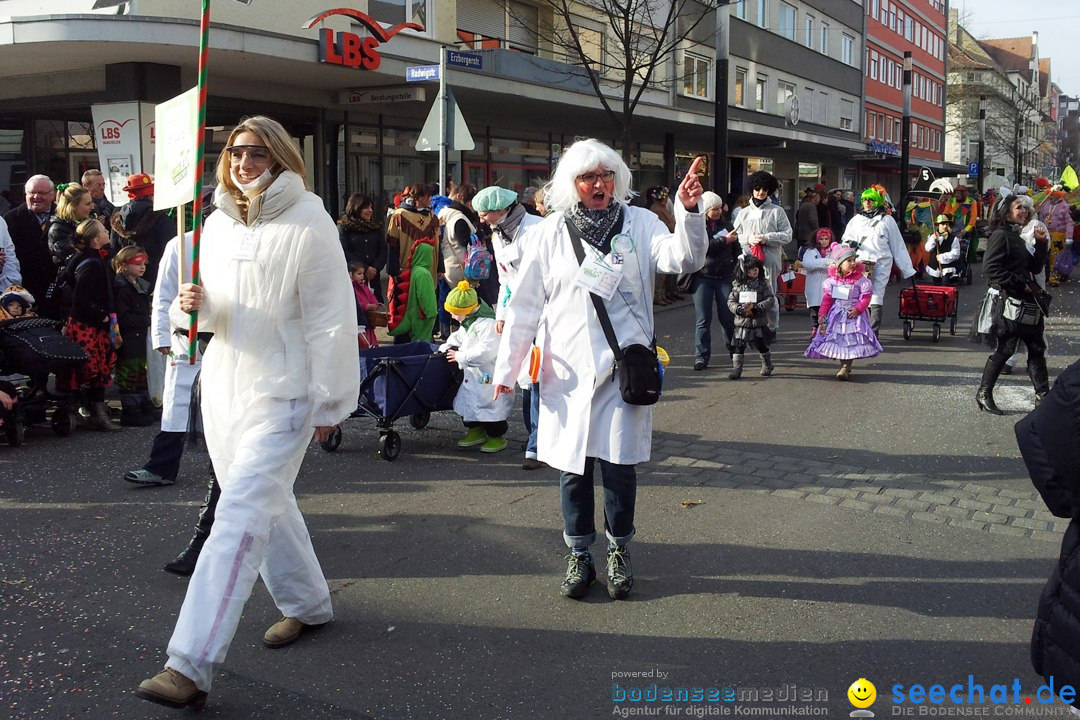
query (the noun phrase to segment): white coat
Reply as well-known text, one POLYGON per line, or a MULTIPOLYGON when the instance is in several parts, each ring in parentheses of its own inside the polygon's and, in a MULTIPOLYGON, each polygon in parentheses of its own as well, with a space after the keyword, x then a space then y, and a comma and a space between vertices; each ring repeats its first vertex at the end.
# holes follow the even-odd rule
MULTIPOLYGON (((221 489, 213 529, 202 550, 168 648, 168 666, 192 679, 201 690, 210 689, 214 667, 223 661, 254 583, 260 574, 282 615, 316 625, 333 619, 330 594, 293 493, 293 485, 312 435, 312 427, 339 424, 356 406, 359 387, 359 360, 356 342, 355 301, 336 227, 317 196, 305 190, 302 178, 286 170, 264 192, 251 200, 245 225, 234 199, 219 187, 214 201, 219 209, 207 218, 201 250, 203 306, 199 314, 199 329, 214 332, 202 367, 202 411, 206 441, 221 489)), ((174 301, 169 314, 178 326, 188 321, 174 301)))
MULTIPOLYGON (((764 236, 765 272, 766 278, 775 294, 777 287, 777 279, 782 269, 782 247, 792 240, 792 229, 786 213, 782 207, 767 200, 759 207, 752 202, 740 211, 733 225, 744 254, 750 255, 751 237, 759 234, 764 236)), ((769 311, 769 328, 776 331, 779 324, 779 304, 774 304, 769 311)))
POLYGON ((854 245, 857 249, 857 259, 862 262, 875 262, 872 275, 873 291, 871 305, 882 305, 884 294, 894 262, 898 267, 904 280, 917 273, 912 266, 909 253, 894 219, 883 212, 868 218, 865 214, 858 213, 848 223, 843 234, 842 243, 854 245))
MULTIPOLYGON (((0 291, 12 285, 21 285, 22 279, 20 264, 15 251, 15 247, 10 235, 6 221, 0 218, 0 255, 3 259, 0 268, 0 291)), ((35 298, 35 302, 39 302, 45 298, 35 298)))
MULTIPOLYGON (((540 392, 537 458, 560 470, 582 474, 587 456, 627 465, 648 461, 651 451, 652 407, 628 405, 621 398, 618 381, 611 381, 614 358, 587 291, 575 281, 580 267, 561 212, 553 213, 529 231, 531 235, 518 269, 517 286, 509 301, 493 382, 511 388, 535 338, 541 347, 540 392), (544 322, 545 332, 537 339, 537 327, 544 322)), ((690 213, 676 202, 676 231, 670 234, 658 217, 648 209, 624 206, 623 232, 632 238, 634 249, 624 255, 624 271, 614 296, 605 304, 620 346, 651 343, 655 333, 652 302, 656 273, 693 273, 704 265, 708 242, 703 213, 690 213)), ((592 252, 586 244, 586 258, 592 252)))
POLYGON ((513 408, 514 395, 501 395, 494 400, 492 378, 500 339, 495 329, 495 320, 489 317, 476 317, 467 327, 461 326, 449 336, 439 349, 442 353, 452 347, 456 347, 455 360, 463 372, 463 381, 456 394, 453 405, 455 412, 466 422, 494 422, 506 420, 513 408))
MULTIPOLYGON (((506 307, 516 285, 517 274, 525 244, 531 242, 527 230, 542 222, 543 217, 525 213, 520 222, 513 238, 509 241, 497 227, 493 232, 492 237, 495 259, 498 266, 500 286, 495 312, 497 321, 505 321, 506 307)), ((527 363, 523 363, 522 371, 519 373, 518 384, 523 389, 531 388, 532 382, 527 363)))
POLYGON ((801 261, 806 277, 804 294, 806 299, 807 307, 820 307, 823 296, 823 283, 828 277, 829 257, 823 256, 819 248, 811 247, 806 250, 801 261))
MULTIPOLYGON (((177 330, 187 330, 187 324, 180 326, 170 322, 169 309, 178 292, 179 282, 180 245, 176 237, 166 244, 161 258, 152 299, 150 335, 151 352, 157 353, 157 348, 169 347, 171 355, 166 359, 161 425, 162 432, 183 432, 187 431, 191 391, 195 378, 201 367, 201 355, 197 354, 195 364, 189 363, 188 340, 186 332, 178 335, 177 330)), ((185 247, 185 278, 191 278, 190 244, 194 234, 188 232, 185 247)))

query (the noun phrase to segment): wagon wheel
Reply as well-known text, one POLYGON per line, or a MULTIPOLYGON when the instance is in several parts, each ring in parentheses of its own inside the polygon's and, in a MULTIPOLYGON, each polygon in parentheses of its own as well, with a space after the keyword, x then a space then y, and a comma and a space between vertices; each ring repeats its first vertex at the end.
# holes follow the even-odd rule
POLYGON ((913 325, 911 321, 905 320, 903 323, 903 337, 905 340, 909 340, 912 333, 913 325))
POLYGON ((378 453, 380 457, 388 461, 392 461, 397 458, 401 450, 401 442, 400 437, 394 430, 390 430, 380 438, 382 445, 378 453))
POLYGON ((25 432, 25 427, 21 419, 15 419, 9 424, 5 426, 7 440, 9 447, 16 447, 20 445, 24 442, 25 432))
POLYGON ((63 437, 69 436, 74 430, 76 426, 76 419, 74 414, 65 405, 57 408, 53 411, 51 418, 51 425, 53 430, 56 435, 63 437))
POLYGON ((932 333, 932 339, 935 343, 940 340, 941 332, 941 327, 940 323, 934 323, 932 333))
POLYGON ((422 429, 426 427, 430 420, 430 412, 426 411, 422 411, 410 415, 409 420, 410 425, 415 429, 422 429))
POLYGON ((340 426, 337 426, 328 439, 320 444, 323 449, 328 452, 335 452, 340 447, 342 440, 342 431, 340 426))

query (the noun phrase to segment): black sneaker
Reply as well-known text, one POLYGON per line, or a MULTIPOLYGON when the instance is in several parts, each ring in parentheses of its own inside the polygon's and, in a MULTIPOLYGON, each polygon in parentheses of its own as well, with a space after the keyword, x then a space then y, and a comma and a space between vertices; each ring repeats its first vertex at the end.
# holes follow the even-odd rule
POLYGON ((705 360, 701 359, 697 359, 693 366, 693 371, 701 371, 707 368, 708 364, 705 360))
POLYGON ((568 565, 566 575, 560 590, 562 596, 578 599, 584 596, 589 586, 596 581, 596 573, 590 553, 578 554, 570 553, 566 558, 568 565))
POLYGON ((608 550, 607 557, 607 587, 609 596, 613 599, 619 600, 627 598, 633 585, 633 575, 628 550, 624 544, 608 550))

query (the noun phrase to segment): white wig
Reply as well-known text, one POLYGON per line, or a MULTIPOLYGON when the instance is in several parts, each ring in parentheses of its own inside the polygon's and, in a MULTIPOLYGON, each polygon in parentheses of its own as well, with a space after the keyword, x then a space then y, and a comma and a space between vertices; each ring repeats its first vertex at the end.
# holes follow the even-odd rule
POLYGON ((24 190, 29 191, 31 185, 40 180, 45 180, 49 185, 50 190, 55 188, 53 181, 48 176, 41 174, 37 174, 28 178, 24 186, 24 190))
POLYGON ((599 167, 615 172, 613 197, 618 201, 627 202, 634 196, 631 187, 632 177, 629 168, 615 150, 595 139, 587 139, 575 142, 561 156, 551 181, 544 187, 544 205, 551 211, 566 211, 576 206, 580 201, 576 179, 579 175, 590 172, 599 167))

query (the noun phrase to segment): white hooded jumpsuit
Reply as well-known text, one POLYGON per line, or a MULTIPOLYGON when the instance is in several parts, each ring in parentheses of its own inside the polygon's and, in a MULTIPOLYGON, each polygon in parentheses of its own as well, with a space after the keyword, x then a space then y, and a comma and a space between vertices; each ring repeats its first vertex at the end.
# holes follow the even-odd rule
MULTIPOLYGON (((219 188, 214 199, 219 210, 207 219, 201 250, 203 301, 198 328, 216 334, 202 362, 202 409, 206 441, 221 489, 213 529, 196 565, 168 650, 167 666, 192 679, 201 690, 209 691, 215 667, 223 661, 247 599, 260 573, 280 613, 312 625, 332 620, 331 597, 292 489, 314 426, 337 425, 355 408, 359 382, 355 304, 336 227, 317 196, 305 190, 301 176, 286 170, 261 194, 251 200, 246 225, 233 198, 219 188)), ((176 302, 170 311, 177 325, 187 324, 176 302)))

